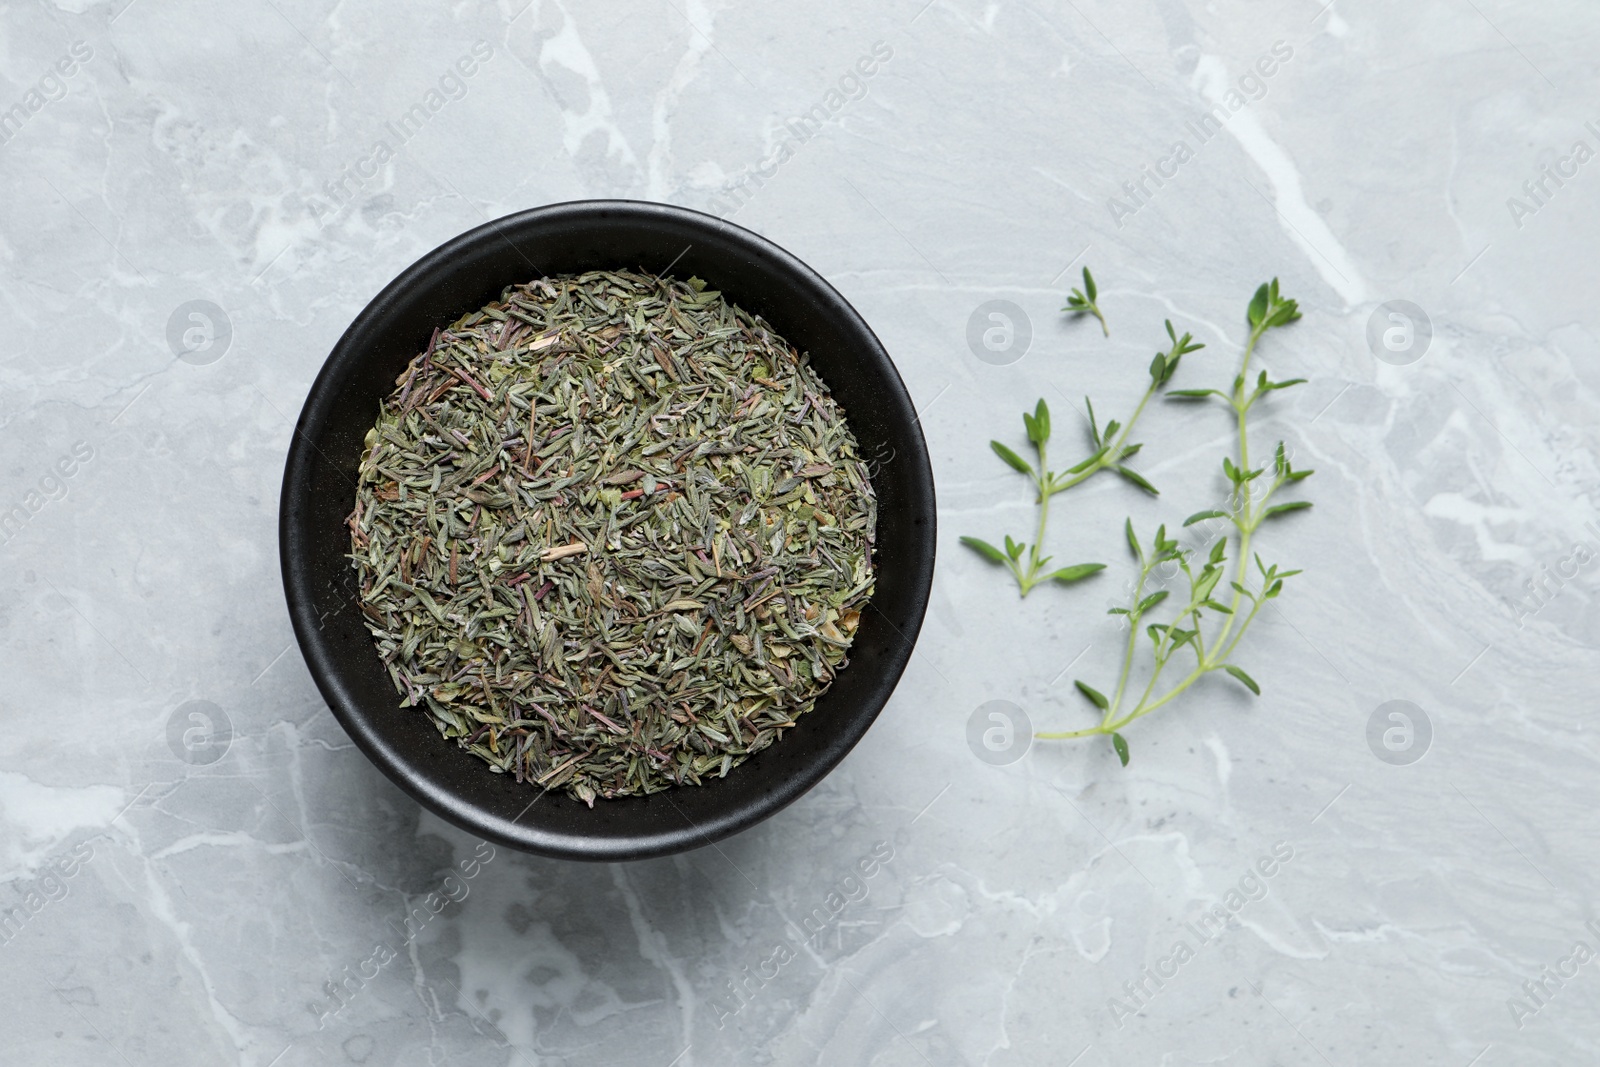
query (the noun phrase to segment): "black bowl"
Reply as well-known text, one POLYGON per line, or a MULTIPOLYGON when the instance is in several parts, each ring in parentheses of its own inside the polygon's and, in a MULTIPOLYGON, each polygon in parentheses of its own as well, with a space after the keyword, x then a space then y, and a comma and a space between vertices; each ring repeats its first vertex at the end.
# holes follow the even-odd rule
POLYGON ((487 224, 449 241, 408 268, 364 309, 337 343, 312 386, 289 448, 280 505, 280 556, 290 617, 307 665, 335 716, 366 756, 420 803, 464 829, 512 848, 571 859, 618 860, 662 855, 713 842, 772 815, 821 780, 861 738, 889 698, 912 652, 929 597, 935 557, 935 497, 929 458, 912 403, 888 354, 858 313, 823 279, 795 257, 756 234, 708 215, 667 205, 626 201, 585 201, 528 210, 487 224), (562 793, 540 793, 489 767, 440 735, 422 710, 403 708, 358 611, 347 526, 364 439, 395 379, 435 329, 498 298, 506 287, 544 275, 619 268, 699 277, 749 312, 760 316, 804 353, 842 405, 869 465, 879 502, 875 592, 862 617, 847 669, 782 739, 717 780, 642 797, 597 801, 592 809, 562 793))

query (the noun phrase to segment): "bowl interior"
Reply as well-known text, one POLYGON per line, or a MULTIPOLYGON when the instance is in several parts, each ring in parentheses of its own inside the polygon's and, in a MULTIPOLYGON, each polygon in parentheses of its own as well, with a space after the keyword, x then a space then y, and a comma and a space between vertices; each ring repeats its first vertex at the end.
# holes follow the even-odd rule
POLYGON ((913 407, 893 364, 865 322, 828 284, 793 256, 744 229, 686 209, 624 201, 591 201, 536 209, 497 220, 454 239, 408 268, 359 315, 336 346, 311 389, 290 447, 280 507, 280 549, 291 617, 309 668, 335 715, 365 753, 406 791, 456 825, 511 847, 568 858, 610 860, 659 855, 708 843, 769 816, 819 781, 862 736, 891 694, 910 656, 928 599, 934 560, 934 495, 930 465, 913 407), (425 711, 401 707, 360 615, 347 526, 364 437, 397 376, 437 328, 497 298, 507 286, 545 275, 627 267, 700 279, 764 320, 804 353, 840 402, 871 468, 879 500, 875 594, 863 615, 847 668, 784 738, 719 779, 646 797, 596 801, 592 809, 560 792, 542 793, 488 767, 439 735, 425 711))

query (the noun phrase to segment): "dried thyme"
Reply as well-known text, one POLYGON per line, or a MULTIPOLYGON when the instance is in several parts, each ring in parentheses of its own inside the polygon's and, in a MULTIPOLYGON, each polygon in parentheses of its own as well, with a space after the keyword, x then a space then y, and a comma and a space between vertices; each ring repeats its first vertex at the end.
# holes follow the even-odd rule
POLYGON ((780 738, 841 670, 872 584, 876 498, 843 413, 804 358, 766 325, 700 284, 617 270, 547 278, 506 289, 501 299, 437 332, 398 380, 367 437, 350 529, 363 613, 404 707, 424 707, 441 733, 517 780, 593 800, 650 793, 720 775, 780 738))

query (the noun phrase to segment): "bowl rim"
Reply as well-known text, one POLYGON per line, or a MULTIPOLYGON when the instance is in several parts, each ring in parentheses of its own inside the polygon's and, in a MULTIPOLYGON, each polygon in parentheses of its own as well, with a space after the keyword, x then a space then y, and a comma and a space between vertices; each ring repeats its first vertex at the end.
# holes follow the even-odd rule
MULTIPOLYGON (((594 199, 562 202, 526 209, 483 223, 447 240, 405 267, 357 314, 329 352, 308 391, 289 443, 279 504, 280 565, 292 627, 306 665, 326 704, 357 747, 384 775, 425 808, 466 831, 514 849, 559 858, 600 861, 652 858, 710 844, 761 822, 799 798, 831 772, 865 734, 889 700, 912 656, 930 598, 936 551, 936 512, 931 462, 917 414, 898 371, 878 337, 855 308, 818 272, 766 237, 718 217, 675 205, 627 199, 594 199), (909 609, 900 625, 884 616, 903 638, 875 668, 882 676, 878 693, 840 721, 840 728, 816 754, 770 788, 712 820, 694 821, 672 799, 673 789, 655 793, 683 816, 684 827, 628 837, 597 837, 547 830, 521 821, 528 808, 510 821, 427 779, 418 766, 386 739, 344 678, 342 666, 322 630, 311 585, 312 518, 298 503, 309 495, 317 436, 326 427, 345 382, 374 352, 359 342, 384 316, 435 287, 452 259, 488 241, 516 242, 507 232, 608 216, 613 226, 617 215, 701 229, 774 263, 786 285, 804 287, 866 342, 853 355, 873 361, 889 387, 882 398, 890 420, 907 428, 911 454, 895 456, 896 467, 915 482, 912 502, 924 501, 914 557, 896 561, 909 572, 909 609)), ((597 818, 606 804, 618 801, 596 801, 597 818)), ((694 788, 716 788, 715 781, 694 788)))

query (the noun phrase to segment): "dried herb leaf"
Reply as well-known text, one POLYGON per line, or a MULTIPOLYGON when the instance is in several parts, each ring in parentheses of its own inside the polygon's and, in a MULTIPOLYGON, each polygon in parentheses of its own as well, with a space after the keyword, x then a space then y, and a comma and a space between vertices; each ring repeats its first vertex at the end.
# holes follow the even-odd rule
POLYGON ((362 612, 405 708, 423 708, 443 735, 517 780, 584 800, 646 794, 720 776, 791 729, 844 666, 872 585, 876 502, 868 472, 841 410, 805 359, 767 325, 692 280, 687 283, 625 270, 532 280, 438 332, 398 379, 368 436, 349 528, 362 612))

